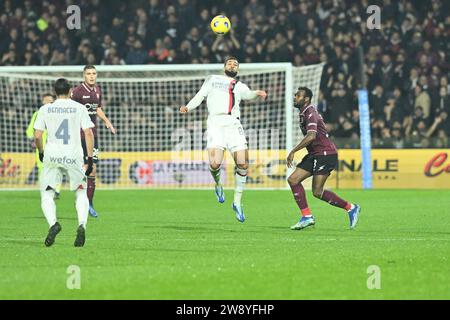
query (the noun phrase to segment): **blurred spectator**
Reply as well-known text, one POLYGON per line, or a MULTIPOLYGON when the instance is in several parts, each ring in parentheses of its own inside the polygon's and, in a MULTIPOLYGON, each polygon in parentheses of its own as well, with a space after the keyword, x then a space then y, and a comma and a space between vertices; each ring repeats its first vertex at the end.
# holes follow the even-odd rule
POLYGON ((204 63, 222 63, 225 56, 234 54, 243 62, 292 62, 295 67, 322 62, 326 63, 321 84, 321 97, 319 105, 325 119, 336 132, 354 140, 359 134, 357 121, 353 113, 357 107, 355 92, 358 87, 355 49, 360 46, 364 49, 369 101, 375 140, 386 139, 385 146, 398 147, 402 146, 448 145, 449 111, 450 32, 449 2, 442 0, 424 2, 413 0, 390 0, 378 1, 383 13, 381 30, 369 30, 365 22, 368 0, 343 1, 325 0, 310 1, 300 0, 246 0, 242 1, 224 0, 220 2, 199 0, 81 1, 83 12, 80 30, 67 30, 61 12, 65 11, 60 1, 0 0, 0 65, 50 65, 83 64, 204 63), (216 36, 209 29, 210 18, 219 14, 226 14, 232 22, 231 32, 224 36, 216 36), (429 138, 440 142, 423 142, 429 138))
POLYGON ((128 64, 142 64, 146 63, 147 59, 147 54, 143 48, 142 44, 140 40, 136 40, 134 44, 132 49, 128 52, 125 62, 128 64))
POLYGON ((148 56, 149 54, 149 61, 152 63, 164 63, 169 55, 169 48, 165 47, 164 43, 162 39, 157 39, 155 43, 155 48, 150 50, 148 56))
POLYGON ((431 102, 429 94, 426 92, 420 84, 417 84, 415 90, 415 99, 414 106, 417 107, 421 107, 423 111, 423 115, 426 120, 429 117, 430 113, 431 102))

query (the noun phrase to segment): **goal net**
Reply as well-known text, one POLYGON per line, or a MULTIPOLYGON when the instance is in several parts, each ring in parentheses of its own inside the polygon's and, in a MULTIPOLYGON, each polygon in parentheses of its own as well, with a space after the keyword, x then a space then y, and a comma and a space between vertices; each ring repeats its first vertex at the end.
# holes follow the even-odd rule
MULTIPOLYGON (((197 109, 185 115, 179 113, 179 107, 186 104, 200 88, 206 75, 223 73, 223 66, 219 64, 204 65, 173 65, 97 66, 98 83, 101 87, 103 110, 117 130, 117 135, 112 135, 99 118, 99 160, 97 174, 97 184, 100 189, 131 188, 201 188, 210 187, 212 183, 206 149, 206 127, 207 111, 205 102, 197 109)), ((291 148, 301 137, 298 127, 298 116, 292 106, 294 92, 299 85, 310 86, 317 100, 323 64, 297 68, 288 63, 240 64, 239 79, 253 89, 267 90, 269 97, 265 100, 241 101, 241 120, 249 143, 250 155, 250 165, 247 188, 286 188, 286 150, 291 148)), ((55 80, 61 77, 67 78, 74 87, 82 82, 82 66, 48 67, 0 67, 0 189, 14 189, 37 188, 38 175, 36 165, 36 156, 26 130, 34 112, 40 108, 43 94, 53 92, 52 87, 55 80)), ((222 172, 225 187, 234 187, 234 165, 232 157, 227 153, 222 172)))

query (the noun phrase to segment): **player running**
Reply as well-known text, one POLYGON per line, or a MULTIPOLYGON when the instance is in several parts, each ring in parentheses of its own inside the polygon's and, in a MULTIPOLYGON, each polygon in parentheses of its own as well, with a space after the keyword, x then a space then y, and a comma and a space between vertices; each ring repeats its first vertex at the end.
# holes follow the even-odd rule
POLYGON ((45 245, 50 246, 54 243, 56 235, 61 231, 61 225, 57 222, 54 195, 56 186, 61 180, 62 175, 66 174, 69 178, 70 184, 70 190, 75 191, 76 199, 76 208, 78 216, 78 225, 77 234, 74 245, 81 248, 85 242, 85 230, 87 222, 89 206, 86 189, 86 177, 93 171, 93 148, 94 138, 91 130, 94 126, 85 107, 69 98, 70 85, 66 79, 59 79, 53 84, 58 99, 53 103, 42 106, 39 111, 34 125, 36 146, 39 151, 39 156, 44 165, 40 180, 41 202, 41 207, 50 227, 48 234, 45 240, 45 245), (81 145, 80 129, 84 131, 87 155, 87 170, 83 171, 83 152, 81 145), (47 142, 44 151, 43 144, 43 131, 47 129, 47 142))
POLYGON ((287 157, 287 163, 288 167, 293 167, 293 160, 296 152, 306 147, 308 153, 297 166, 294 172, 289 176, 288 181, 296 201, 301 211, 302 216, 298 223, 291 227, 292 230, 301 230, 316 223, 308 206, 304 189, 301 182, 313 175, 312 190, 314 196, 334 206, 345 209, 348 213, 350 221, 350 228, 352 229, 356 226, 361 208, 356 204, 352 204, 342 199, 332 192, 328 190, 324 190, 324 185, 332 170, 334 170, 337 164, 337 149, 327 133, 323 119, 311 101, 313 95, 311 90, 306 87, 299 87, 295 95, 294 102, 294 107, 299 109, 300 123, 300 127, 304 136, 300 143, 294 147, 287 157))
POLYGON ((204 82, 200 90, 187 105, 180 108, 181 113, 187 113, 198 107, 206 97, 207 99, 208 116, 207 125, 207 146, 209 158, 211 174, 216 184, 215 189, 217 200, 222 204, 225 200, 225 196, 221 180, 220 170, 224 155, 224 150, 227 149, 231 152, 236 165, 235 172, 235 187, 234 200, 232 206, 238 221, 244 222, 245 218, 241 200, 243 191, 246 181, 249 162, 247 142, 243 128, 240 122, 240 112, 239 105, 241 100, 250 100, 258 97, 267 98, 266 92, 261 90, 252 91, 243 83, 236 79, 239 69, 239 64, 237 58, 233 57, 228 57, 224 63, 224 71, 225 75, 210 75, 204 82))
MULTIPOLYGON (((101 88, 96 84, 97 76, 97 72, 95 66, 91 65, 86 65, 83 70, 84 82, 72 90, 71 96, 72 100, 83 104, 86 108, 95 126, 93 129, 94 139, 94 165, 92 173, 88 176, 88 188, 87 193, 89 201, 89 212, 91 216, 98 217, 98 213, 94 210, 93 201, 96 184, 95 184, 99 151, 98 146, 97 119, 97 115, 103 120, 107 127, 114 134, 117 132, 103 111, 101 88)), ((87 157, 86 144, 83 132, 81 132, 81 141, 84 153, 85 165, 87 157)))

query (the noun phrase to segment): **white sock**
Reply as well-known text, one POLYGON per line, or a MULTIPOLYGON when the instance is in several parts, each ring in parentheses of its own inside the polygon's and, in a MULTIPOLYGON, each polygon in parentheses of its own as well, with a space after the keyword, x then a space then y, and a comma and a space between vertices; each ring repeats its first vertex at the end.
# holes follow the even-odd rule
POLYGON ((79 225, 83 225, 84 228, 86 228, 89 206, 89 202, 86 189, 78 189, 76 192, 76 207, 78 218, 79 225))
POLYGON ((47 190, 45 191, 41 191, 41 207, 45 217, 50 227, 54 225, 56 222, 56 205, 54 201, 54 191, 52 190, 47 190))
POLYGON ((235 179, 235 187, 234 200, 234 204, 240 206, 241 204, 241 200, 247 178, 247 170, 245 169, 236 168, 235 179))

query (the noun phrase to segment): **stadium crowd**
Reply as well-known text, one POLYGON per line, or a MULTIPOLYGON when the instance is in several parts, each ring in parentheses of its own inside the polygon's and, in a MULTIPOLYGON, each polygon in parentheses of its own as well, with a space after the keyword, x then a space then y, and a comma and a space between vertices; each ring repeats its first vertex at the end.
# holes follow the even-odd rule
POLYGON ((81 9, 81 31, 69 30, 66 25, 68 1, 46 0, 40 2, 0 0, 0 66, 19 65, 152 64, 195 63, 222 63, 225 56, 231 54, 240 58, 241 62, 291 62, 296 66, 326 62, 321 85, 319 111, 323 114, 331 132, 341 147, 358 147, 359 139, 356 68, 357 63, 356 48, 360 46, 364 48, 371 115, 373 146, 386 148, 423 147, 450 147, 450 101, 449 96, 450 48, 450 2, 443 0, 422 1, 418 0, 349 1, 339 0, 255 0, 237 1, 189 0, 77 1, 81 9), (231 32, 223 37, 216 37, 208 28, 212 16, 225 13, 232 22, 231 32), (371 3, 381 6, 381 29, 369 30, 366 21, 369 16, 366 10, 371 3))

